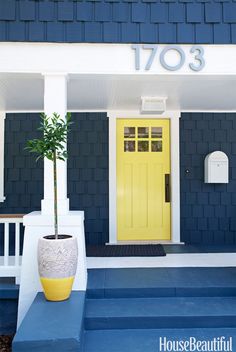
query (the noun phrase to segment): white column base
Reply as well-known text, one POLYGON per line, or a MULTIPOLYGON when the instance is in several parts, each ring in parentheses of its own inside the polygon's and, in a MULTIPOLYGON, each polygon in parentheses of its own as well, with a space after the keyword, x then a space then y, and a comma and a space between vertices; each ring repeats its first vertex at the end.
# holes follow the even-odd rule
MULTIPOLYGON (((46 235, 53 234, 53 217, 49 215, 44 215, 40 212, 33 212, 23 217, 23 221, 25 228, 24 242, 22 262, 21 273, 21 280, 19 296, 18 311, 18 318, 17 327, 18 329, 21 323, 32 303, 37 293, 42 291, 41 285, 38 272, 37 257, 37 249, 38 239, 46 235)), ((59 216, 59 233, 76 236, 78 243, 78 263, 77 270, 72 290, 80 290, 85 291, 87 286, 86 250, 85 249, 84 222, 84 211, 71 211, 66 215, 59 216)))
MULTIPOLYGON (((52 199, 43 199, 41 202, 42 215, 46 216, 50 214, 51 215, 55 214, 54 213, 54 200, 52 199)), ((58 202, 58 214, 61 215, 67 215, 69 212, 69 200, 68 198, 66 199, 59 199, 58 202)))

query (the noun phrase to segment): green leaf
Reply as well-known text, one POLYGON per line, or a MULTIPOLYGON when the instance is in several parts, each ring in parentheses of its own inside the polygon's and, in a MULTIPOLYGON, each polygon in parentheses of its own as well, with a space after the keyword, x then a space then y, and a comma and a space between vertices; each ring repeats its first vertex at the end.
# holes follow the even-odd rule
POLYGON ((37 160, 43 157, 45 157, 53 161, 54 156, 54 152, 56 152, 56 158, 61 160, 65 160, 68 156, 66 149, 67 134, 69 130, 69 127, 72 123, 71 118, 71 114, 67 113, 65 120, 60 117, 60 115, 54 112, 52 116, 48 116, 44 113, 40 114, 41 121, 38 130, 43 133, 42 139, 33 139, 28 141, 25 148, 27 150, 31 153, 35 153, 38 154, 37 160))

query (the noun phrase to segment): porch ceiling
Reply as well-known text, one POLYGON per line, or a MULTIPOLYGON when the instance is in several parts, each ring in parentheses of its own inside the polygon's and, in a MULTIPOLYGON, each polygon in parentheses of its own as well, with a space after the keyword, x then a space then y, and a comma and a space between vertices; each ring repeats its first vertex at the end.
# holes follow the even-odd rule
MULTIPOLYGON (((113 75, 109 74, 93 75, 70 75, 68 82, 68 110, 75 111, 88 111, 95 110, 99 111, 116 110, 140 110, 140 96, 164 96, 168 97, 167 104, 167 110, 196 111, 236 111, 236 76, 230 75, 200 75, 194 74, 188 75, 174 74, 160 75, 145 74, 127 75, 113 75)), ((0 110, 11 111, 43 111, 44 84, 43 76, 39 74, 32 74, 6 73, 0 75, 0 110)))

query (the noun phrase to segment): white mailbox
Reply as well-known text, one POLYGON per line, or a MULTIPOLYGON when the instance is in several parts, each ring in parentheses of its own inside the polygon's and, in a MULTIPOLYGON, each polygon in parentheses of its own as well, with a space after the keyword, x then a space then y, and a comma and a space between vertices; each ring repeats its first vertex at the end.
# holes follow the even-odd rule
POLYGON ((223 152, 220 151, 216 151, 209 154, 205 157, 205 183, 228 183, 228 172, 229 166, 228 159, 227 155, 223 152))

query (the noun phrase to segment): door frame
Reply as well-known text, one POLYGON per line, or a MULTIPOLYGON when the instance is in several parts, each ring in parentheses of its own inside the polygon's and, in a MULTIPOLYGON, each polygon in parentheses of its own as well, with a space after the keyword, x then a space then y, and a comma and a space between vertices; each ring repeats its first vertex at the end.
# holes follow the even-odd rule
POLYGON ((118 118, 127 119, 153 119, 164 119, 166 118, 170 120, 170 149, 171 171, 171 242, 176 243, 180 243, 180 169, 179 137, 179 120, 181 116, 180 111, 166 111, 164 115, 140 114, 140 111, 128 111, 115 110, 106 112, 109 119, 109 244, 117 244, 117 206, 116 201, 117 181, 116 158, 116 148, 117 144, 116 137, 116 127, 118 118))

